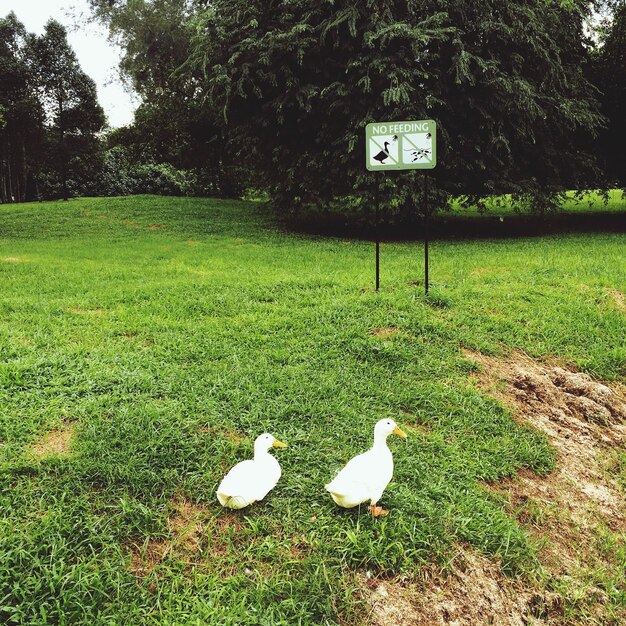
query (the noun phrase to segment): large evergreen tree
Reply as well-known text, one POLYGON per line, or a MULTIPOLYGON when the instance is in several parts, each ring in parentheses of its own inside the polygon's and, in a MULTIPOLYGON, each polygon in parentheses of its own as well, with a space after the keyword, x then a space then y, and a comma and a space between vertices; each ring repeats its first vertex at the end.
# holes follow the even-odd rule
MULTIPOLYGON (((583 2, 471 0, 390 0, 384 3, 373 0, 275 0, 223 0, 197 16, 193 52, 188 67, 204 70, 206 85, 202 92, 221 112, 232 144, 239 152, 241 160, 258 169, 285 206, 313 200, 322 204, 367 186, 371 180, 364 168, 364 125, 375 120, 435 118, 440 127, 438 166, 432 175, 440 189, 456 194, 478 195, 508 192, 541 201, 564 189, 591 185, 592 162, 577 145, 576 132, 595 133, 601 123, 592 89, 582 74, 586 58, 582 32, 583 2)), ((415 174, 386 175, 387 195, 408 208, 416 200, 415 174)))

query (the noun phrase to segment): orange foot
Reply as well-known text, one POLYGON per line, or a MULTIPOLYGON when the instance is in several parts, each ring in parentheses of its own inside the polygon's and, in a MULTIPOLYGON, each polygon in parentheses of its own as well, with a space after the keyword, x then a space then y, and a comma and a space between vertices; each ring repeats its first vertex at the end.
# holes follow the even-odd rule
POLYGON ((373 517, 385 516, 388 515, 389 511, 384 509, 380 507, 373 504, 369 507, 373 517))

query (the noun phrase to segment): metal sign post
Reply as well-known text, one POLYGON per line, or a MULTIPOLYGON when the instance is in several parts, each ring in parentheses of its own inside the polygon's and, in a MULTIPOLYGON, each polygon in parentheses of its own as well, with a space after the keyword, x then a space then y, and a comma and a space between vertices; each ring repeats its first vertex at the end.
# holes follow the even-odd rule
POLYGON ((379 291, 380 281, 380 240, 379 227, 380 193, 380 184, 376 184, 375 215, 376 243, 376 252, 375 287, 377 293, 379 291))
POLYGON ((424 185, 423 189, 424 197, 424 264, 425 286, 425 294, 428 295, 429 289, 429 217, 430 219, 429 210, 428 185, 429 176, 424 174, 424 185))
MULTIPOLYGON (((413 169, 433 169, 436 165, 436 123, 432 120, 375 122, 366 125, 366 168, 370 171, 404 170, 413 169)), ((427 295, 429 287, 428 266, 428 229, 429 225, 428 188, 428 176, 424 179, 424 235, 425 257, 425 289, 427 295)), ((379 262, 380 246, 379 223, 379 186, 376 186, 376 292, 379 288, 379 262)))

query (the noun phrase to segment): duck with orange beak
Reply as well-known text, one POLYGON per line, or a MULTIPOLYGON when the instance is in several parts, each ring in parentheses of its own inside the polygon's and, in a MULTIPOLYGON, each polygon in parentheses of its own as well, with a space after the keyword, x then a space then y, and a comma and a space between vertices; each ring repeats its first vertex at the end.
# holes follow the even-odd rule
POLYGON ((406 439, 406 435, 392 419, 382 419, 377 422, 374 429, 374 445, 366 452, 352 458, 333 480, 325 486, 335 503, 344 508, 351 508, 368 501, 370 510, 374 517, 387 515, 388 511, 377 505, 384 491, 392 478, 394 466, 392 453, 387 444, 388 435, 394 434, 406 439))

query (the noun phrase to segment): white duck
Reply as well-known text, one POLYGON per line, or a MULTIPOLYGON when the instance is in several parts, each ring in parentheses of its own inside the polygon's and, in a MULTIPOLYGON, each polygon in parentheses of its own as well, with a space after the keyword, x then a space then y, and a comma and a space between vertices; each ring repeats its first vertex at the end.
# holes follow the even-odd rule
POLYGON ((387 445, 387 437, 393 433, 406 439, 406 435, 392 419, 382 419, 376 423, 374 431, 374 446, 366 452, 352 458, 339 473, 334 480, 325 486, 330 493, 335 503, 344 508, 350 508, 370 500, 370 510, 373 516, 387 515, 388 511, 376 505, 392 478, 394 465, 392 454, 387 445))
POLYGON ((223 506, 234 509, 240 509, 261 500, 274 488, 281 476, 281 469, 279 463, 269 452, 270 447, 286 448, 287 444, 281 442, 268 433, 264 433, 257 438, 254 443, 254 459, 243 461, 235 465, 226 475, 221 482, 217 490, 217 498, 223 506))

